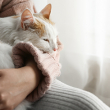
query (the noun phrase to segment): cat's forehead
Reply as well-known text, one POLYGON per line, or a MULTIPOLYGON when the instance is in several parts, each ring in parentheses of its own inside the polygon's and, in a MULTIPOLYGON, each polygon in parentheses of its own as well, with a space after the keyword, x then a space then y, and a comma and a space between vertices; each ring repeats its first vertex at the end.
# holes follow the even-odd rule
POLYGON ((45 18, 45 17, 38 13, 39 14, 35 13, 32 15, 37 18, 39 18, 45 21, 46 22, 52 24, 50 25, 54 25, 54 21, 53 23, 50 19, 45 18))
MULTIPOLYGON (((38 32, 40 31, 42 33, 41 38, 43 34, 43 36, 44 36, 48 34, 48 38, 52 38, 50 37, 56 36, 55 28, 54 27, 54 23, 50 20, 45 18, 40 14, 33 14, 34 18, 35 18, 35 22, 34 25, 38 32)), ((56 37, 54 37, 54 38, 55 38, 56 37)))

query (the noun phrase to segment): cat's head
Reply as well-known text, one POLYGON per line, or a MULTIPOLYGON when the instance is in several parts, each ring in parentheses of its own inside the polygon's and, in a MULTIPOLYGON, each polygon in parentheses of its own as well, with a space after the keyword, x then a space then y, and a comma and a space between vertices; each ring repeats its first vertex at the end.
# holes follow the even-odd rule
POLYGON ((24 31, 28 31, 31 36, 30 35, 28 36, 27 34, 27 38, 28 37, 30 38, 26 39, 33 43, 33 45, 34 45, 40 49, 41 50, 45 52, 49 52, 49 53, 57 50, 57 34, 58 34, 55 27, 54 28, 54 23, 50 21, 49 16, 50 16, 51 8, 51 4, 49 4, 39 13, 32 14, 30 10, 29 9, 25 9, 21 15, 21 26, 24 31))

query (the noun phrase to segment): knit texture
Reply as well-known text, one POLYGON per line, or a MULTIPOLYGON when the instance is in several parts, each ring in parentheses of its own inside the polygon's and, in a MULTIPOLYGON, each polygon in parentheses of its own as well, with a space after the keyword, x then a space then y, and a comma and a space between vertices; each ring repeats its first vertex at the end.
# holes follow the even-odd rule
POLYGON ((26 58, 27 54, 31 54, 33 56, 36 63, 36 66, 41 70, 43 77, 40 83, 36 89, 33 91, 37 94, 34 95, 34 99, 33 101, 37 100, 45 94, 45 93, 49 88, 51 84, 56 77, 60 75, 60 69, 61 67, 59 63, 59 53, 62 48, 62 47, 61 43, 57 43, 59 44, 58 46, 58 50, 55 52, 51 54, 45 53, 44 53, 37 48, 38 47, 33 46, 33 44, 32 44, 28 42, 28 43, 21 42, 19 43, 15 46, 14 46, 12 51, 13 53, 12 57, 16 68, 19 68, 24 66, 25 64, 25 56, 26 58))
POLYGON ((86 91, 76 88, 69 86, 57 80, 56 80, 52 83, 51 87, 46 93, 40 100, 35 102, 33 106, 34 107, 28 110, 110 110, 110 108, 94 95, 86 91))
POLYGON ((5 17, 19 14, 22 12, 23 12, 23 10, 27 8, 31 10, 33 12, 31 13, 36 13, 37 12, 34 5, 32 0, 0 0, 0 17, 5 17))

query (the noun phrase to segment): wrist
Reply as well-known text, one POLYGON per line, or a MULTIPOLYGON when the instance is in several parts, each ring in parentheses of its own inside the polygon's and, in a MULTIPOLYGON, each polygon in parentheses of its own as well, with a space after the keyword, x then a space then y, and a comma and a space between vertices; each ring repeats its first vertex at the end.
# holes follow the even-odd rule
POLYGON ((38 70, 37 65, 33 59, 34 58, 32 58, 28 59, 28 60, 25 67, 19 68, 18 69, 19 74, 20 72, 20 76, 22 76, 22 81, 26 83, 26 85, 28 85, 29 90, 30 94, 38 85, 41 79, 41 73, 39 69, 38 70))

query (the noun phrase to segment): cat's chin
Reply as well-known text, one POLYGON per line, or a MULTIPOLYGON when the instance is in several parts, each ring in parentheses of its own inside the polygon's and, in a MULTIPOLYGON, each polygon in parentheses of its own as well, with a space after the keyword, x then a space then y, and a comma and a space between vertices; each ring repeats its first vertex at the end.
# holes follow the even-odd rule
POLYGON ((55 51, 45 50, 40 50, 44 52, 42 53, 50 53, 50 54, 54 52, 55 51))
POLYGON ((53 52, 47 51, 43 51, 43 53, 48 53, 48 54, 53 52))

